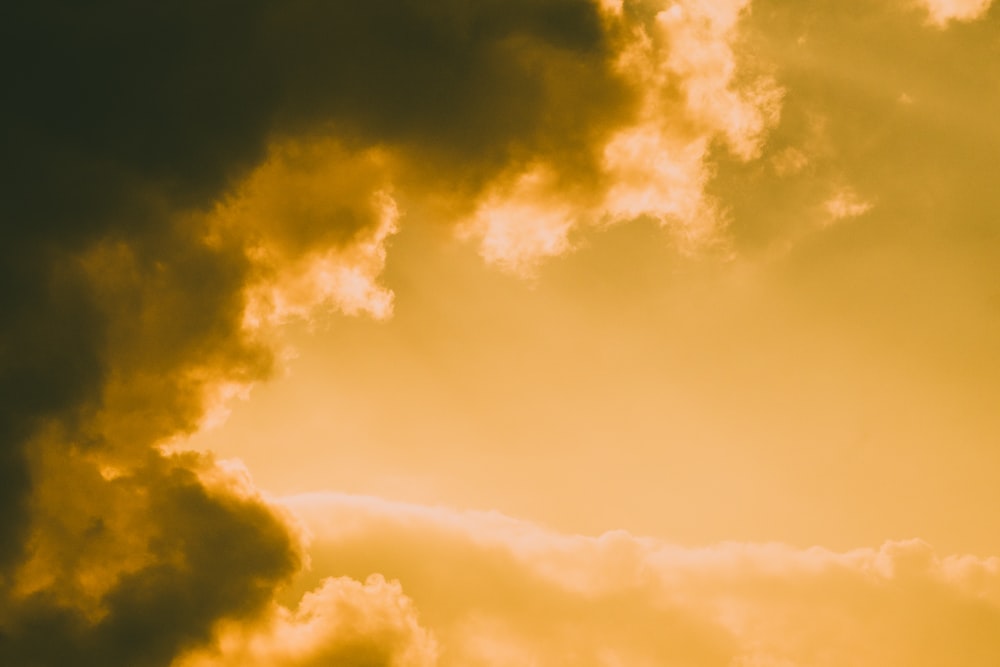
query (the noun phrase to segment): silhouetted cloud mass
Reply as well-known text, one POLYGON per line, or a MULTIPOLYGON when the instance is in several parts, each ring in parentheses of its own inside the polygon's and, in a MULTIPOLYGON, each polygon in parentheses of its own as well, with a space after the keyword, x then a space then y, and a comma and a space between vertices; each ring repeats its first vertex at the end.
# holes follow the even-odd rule
POLYGON ((511 162, 540 154, 579 153, 630 101, 612 70, 610 37, 595 4, 574 0, 498 2, 228 2, 132 3, 110 0, 88 4, 15 2, 5 8, 0 34, 5 92, 0 118, 4 159, 0 179, 0 401, 0 662, 7 665, 168 665, 179 650, 207 639, 218 618, 251 615, 298 566, 295 532, 258 497, 217 479, 215 462, 170 453, 160 445, 197 427, 210 397, 221 386, 266 377, 271 354, 258 330, 269 317, 295 314, 319 297, 347 310, 368 308, 369 292, 350 292, 350 278, 378 273, 382 241, 393 229, 396 213, 382 178, 372 170, 311 205, 307 168, 332 162, 308 147, 310 137, 334 137, 334 177, 346 177, 351 165, 371 164, 370 151, 384 145, 454 178, 456 192, 472 191, 511 162), (318 282, 317 268, 346 267, 340 283, 318 282), (320 209, 303 217, 294 207, 320 209))

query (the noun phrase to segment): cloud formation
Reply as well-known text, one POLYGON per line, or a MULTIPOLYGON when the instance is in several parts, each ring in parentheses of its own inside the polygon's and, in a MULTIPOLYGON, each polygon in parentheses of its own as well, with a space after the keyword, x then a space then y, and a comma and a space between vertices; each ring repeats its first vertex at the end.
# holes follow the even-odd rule
POLYGON ((204 640, 219 619, 257 613, 299 561, 294 530, 251 491, 208 481, 224 476, 210 458, 194 458, 165 447, 198 427, 214 399, 271 373, 274 326, 323 306, 383 318, 391 313, 393 296, 376 282, 401 213, 397 195, 420 196, 447 222, 486 216, 485 253, 510 267, 565 250, 567 226, 603 207, 616 219, 649 214, 679 216, 679 197, 700 198, 707 141, 719 134, 742 156, 751 155, 769 116, 757 97, 734 87, 729 38, 743 5, 722 3, 709 13, 687 4, 668 14, 644 3, 600 4, 583 0, 454 2, 188 2, 155 8, 114 0, 94 4, 14 2, 0 30, 7 103, 0 112, 5 159, 0 181, 0 305, 6 315, 0 329, 0 629, 0 659, 10 665, 92 664, 166 665, 180 649, 204 640), (566 192, 609 191, 609 177, 633 184, 604 203, 569 201, 566 192), (665 195, 643 180, 649 170, 678 170, 677 185, 665 195), (718 51, 703 61, 687 61, 671 43, 685 41, 718 51), (667 135, 682 150, 665 165, 656 153, 667 135), (669 130, 664 104, 694 127, 669 130))
POLYGON ((705 191, 712 174, 711 151, 721 144, 739 161, 758 158, 768 130, 779 121, 782 91, 775 81, 736 51, 740 21, 750 9, 745 0, 727 0, 719 2, 677 2, 659 6, 649 2, 605 3, 605 20, 618 42, 614 71, 636 91, 637 105, 631 116, 595 145, 594 181, 583 191, 571 187, 575 165, 538 158, 490 190, 465 225, 471 234, 481 236, 483 257, 515 271, 530 270, 540 259, 563 253, 571 246, 570 235, 575 229, 648 218, 673 231, 680 246, 690 251, 717 242, 726 217, 720 205, 705 191))
POLYGON ((317 589, 305 594, 294 611, 274 604, 265 617, 248 627, 233 624, 221 630, 216 649, 194 654, 176 663, 180 667, 320 667, 326 665, 389 665, 393 667, 428 667, 438 664, 437 643, 420 624, 411 600, 403 594, 398 582, 388 582, 378 574, 373 574, 363 583, 346 577, 325 579, 317 589))
MULTIPOLYGON (((668 659, 699 665, 825 661, 818 639, 791 632, 796 609, 810 605, 829 615, 838 656, 861 655, 872 664, 936 664, 953 646, 968 647, 965 664, 995 664, 994 561, 937 558, 915 543, 850 554, 728 547, 705 554, 714 568, 703 582, 688 554, 621 535, 577 541, 505 521, 499 534, 463 525, 464 518, 393 511, 355 516, 335 503, 322 509, 360 533, 320 533, 337 551, 326 571, 397 577, 327 581, 293 611, 275 605, 274 596, 298 569, 303 555, 295 522, 214 459, 170 447, 200 426, 214 398, 270 376, 277 327, 322 308, 386 319, 394 297, 378 280, 408 204, 478 240, 485 259, 520 273, 571 248, 576 231, 642 218, 655 219, 685 249, 710 245, 742 210, 756 207, 763 165, 809 190, 833 182, 866 183, 896 214, 933 217, 908 199, 911 184, 958 183, 956 192, 982 193, 995 187, 995 152, 962 137, 903 186, 887 161, 851 152, 870 144, 869 124, 830 122, 817 108, 836 108, 837 87, 817 88, 806 74, 753 59, 744 41, 768 21, 794 34, 802 27, 771 2, 759 18, 746 1, 556 0, 187 1, 160 6, 113 0, 90 3, 13 1, 0 27, 4 93, 0 182, 0 630, 0 664, 16 666, 93 665, 162 666, 217 640, 207 664, 310 664, 339 659, 404 665, 599 661, 612 664, 668 659), (919 645, 890 642, 881 649, 849 618, 867 608, 886 611, 871 623, 891 638, 930 626, 930 601, 961 619, 919 645), (465 566, 496 581, 480 600, 458 586, 465 566), (401 516, 441 541, 446 573, 401 516), (429 604, 429 573, 448 583, 440 603, 429 604), (721 201, 715 188, 735 184, 736 201, 721 201), (956 176, 970 158, 978 177, 956 176), (633 624, 601 626, 611 616, 633 624), (368 530, 375 518, 388 532, 368 530)), ((935 120, 886 123, 887 107, 871 103, 890 138, 877 146, 887 155, 920 157, 909 137, 935 120)), ((939 25, 985 16, 989 2, 926 2, 931 21, 939 25)), ((834 220, 866 213, 869 201, 845 189, 813 207, 834 220)), ((985 65, 954 98, 960 102, 986 89, 994 70, 985 65)), ((875 36, 906 37, 908 28, 871 22, 875 36)), ((835 59, 819 47, 814 58, 831 72, 835 59)), ((990 41, 977 32, 976 53, 990 53, 990 41)), ((967 217, 979 221, 993 212, 987 204, 967 217)), ((925 49, 953 48, 944 35, 925 49)))
POLYGON ((206 641, 217 618, 250 618, 271 599, 274 587, 296 571, 300 563, 297 544, 285 522, 257 498, 228 485, 206 482, 197 473, 210 470, 211 463, 190 456, 167 459, 151 454, 146 463, 120 475, 106 468, 99 472, 72 453, 68 458, 61 443, 52 443, 61 450, 47 455, 58 460, 43 468, 47 476, 39 481, 33 497, 35 513, 28 557, 5 592, 0 660, 8 665, 169 665, 176 653, 206 641))
MULTIPOLYGON (((309 609, 334 588, 386 590, 383 577, 396 579, 408 597, 398 614, 425 629, 410 638, 410 651, 418 651, 432 634, 439 646, 438 665, 654 665, 800 667, 852 664, 862 667, 929 667, 949 663, 987 667, 1000 659, 1000 560, 966 555, 941 556, 920 540, 889 541, 879 547, 837 552, 818 547, 802 549, 780 544, 725 543, 698 549, 616 531, 597 537, 560 534, 495 513, 464 512, 335 494, 290 497, 283 502, 302 517, 312 534, 313 573, 298 584, 307 588, 320 572, 337 570, 362 578, 372 571, 380 572, 372 584, 326 582, 302 600, 309 609)), ((353 618, 366 619, 384 608, 384 597, 372 594, 353 618)), ((260 641, 251 634, 228 649, 235 656, 260 641)), ((398 633, 382 642, 387 655, 398 650, 398 633)), ((379 624, 368 637, 375 643, 388 632, 379 624)), ((308 633, 314 622, 302 619, 300 632, 308 633)), ((230 664, 194 661, 195 665, 230 664)))

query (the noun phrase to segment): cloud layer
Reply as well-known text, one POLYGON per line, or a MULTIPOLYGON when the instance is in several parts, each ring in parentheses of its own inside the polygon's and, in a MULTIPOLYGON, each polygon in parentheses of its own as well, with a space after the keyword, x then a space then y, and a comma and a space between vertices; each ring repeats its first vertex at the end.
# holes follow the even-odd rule
MULTIPOLYGON (((941 556, 920 540, 896 541, 840 553, 817 547, 804 549, 778 544, 722 544, 701 548, 683 547, 618 531, 594 538, 560 534, 499 515, 391 503, 371 498, 320 493, 285 500, 311 529, 313 572, 345 571, 359 577, 372 570, 380 571, 364 585, 352 580, 327 580, 304 596, 297 612, 280 609, 262 630, 222 633, 217 653, 203 653, 178 665, 246 664, 241 657, 267 646, 275 665, 314 664, 278 655, 317 655, 329 641, 379 645, 384 665, 675 665, 735 667, 814 667, 850 664, 861 667, 928 666, 955 664, 987 667, 1000 658, 1000 560, 965 555, 941 556), (321 624, 332 631, 321 641, 316 630, 321 624), (383 576, 400 581, 387 585, 383 576)), ((299 585, 308 587, 317 575, 306 575, 299 585)))

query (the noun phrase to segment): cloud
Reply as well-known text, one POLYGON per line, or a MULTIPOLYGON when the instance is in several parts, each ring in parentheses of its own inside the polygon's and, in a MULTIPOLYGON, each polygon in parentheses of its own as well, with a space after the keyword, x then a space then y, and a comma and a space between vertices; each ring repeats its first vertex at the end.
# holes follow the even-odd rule
POLYGON ((722 206, 705 192, 712 173, 712 149, 723 144, 741 162, 758 158, 768 131, 778 122, 783 92, 773 78, 754 68, 737 48, 742 17, 750 10, 745 0, 711 2, 677 2, 660 5, 644 2, 604 3, 605 20, 616 39, 615 71, 633 90, 638 101, 633 113, 593 145, 597 154, 592 179, 583 193, 565 185, 577 171, 576 164, 541 158, 508 176, 502 189, 488 192, 465 225, 469 232, 482 238, 482 253, 486 260, 523 273, 546 257, 559 254, 571 247, 570 233, 578 228, 650 217, 674 232, 679 245, 688 250, 706 246, 717 240, 726 218, 722 206))
MULTIPOLYGON (((917 225, 933 233, 937 246, 957 246, 955 229, 981 226, 994 196, 986 177, 997 138, 985 112, 998 102, 989 81, 998 75, 990 54, 996 29, 989 13, 976 21, 929 33, 913 3, 818 3, 808 11, 768 0, 756 0, 740 22, 741 50, 766 54, 770 73, 783 91, 780 119, 768 130, 759 161, 742 162, 717 152, 706 193, 726 205, 727 239, 734 251, 745 257, 811 242, 810 230, 825 224, 831 215, 824 205, 839 186, 849 184, 878 206, 870 227, 842 233, 840 241, 872 250, 897 233, 898 225, 917 225), (773 169, 760 169, 767 162, 773 169)), ((829 246, 829 258, 835 262, 852 256, 844 245, 829 246)))
POLYGON ((938 27, 943 28, 953 21, 960 22, 967 22, 979 19, 984 16, 992 4, 992 0, 919 0, 918 4, 927 12, 929 21, 938 27))
POLYGON ((231 484, 210 483, 198 476, 201 471, 211 472, 211 462, 191 456, 165 458, 152 453, 145 464, 125 473, 104 468, 100 473, 78 453, 67 456, 60 442, 34 443, 34 452, 47 449, 50 462, 34 496, 35 512, 28 558, 14 577, 13 590, 6 591, 1 617, 4 630, 0 640, 0 662, 9 665, 168 665, 177 653, 207 640, 218 617, 248 618, 269 603, 275 586, 296 571, 300 562, 296 543, 285 521, 257 498, 231 484))
POLYGON ((479 206, 462 231, 466 237, 481 237, 481 255, 488 261, 517 273, 528 273, 542 258, 560 255, 571 248, 569 235, 573 228, 588 212, 559 188, 557 175, 546 165, 536 165, 520 174, 511 183, 495 186, 479 206))
MULTIPOLYGON (((305 588, 331 569, 362 579, 377 571, 377 587, 386 579, 397 580, 419 612, 420 625, 436 637, 440 651, 436 665, 628 665, 813 666, 851 664, 863 666, 993 665, 1000 657, 1000 559, 967 555, 942 556, 920 540, 889 541, 879 547, 839 552, 818 547, 800 548, 779 544, 726 543, 704 547, 687 547, 617 531, 597 537, 561 534, 498 514, 402 504, 371 498, 330 493, 286 498, 283 503, 302 518, 312 533, 312 572, 298 585, 305 588)), ((377 595, 370 604, 373 611, 383 607, 377 595)), ((416 613, 407 601, 407 615, 416 613)))
POLYGON ((837 190, 823 205, 829 216, 828 225, 843 219, 857 217, 863 215, 871 210, 874 204, 858 195, 853 189, 845 187, 837 190))
POLYGON ((563 155, 585 155, 593 137, 603 136, 632 102, 614 70, 610 39, 596 5, 582 0, 455 2, 212 2, 153 7, 106 0, 91 4, 18 2, 10 7, 0 31, 6 103, 0 111, 5 158, 0 177, 0 470, 0 662, 11 665, 166 665, 177 651, 206 639, 218 620, 259 613, 299 560, 294 528, 259 498, 205 481, 218 474, 212 461, 168 452, 163 446, 198 428, 216 396, 269 376, 275 327, 318 306, 387 317, 393 296, 376 282, 400 214, 393 185, 455 201, 459 210, 514 163, 563 155))
POLYGON ((276 326, 293 317, 307 318, 320 306, 331 307, 350 315, 364 313, 380 319, 391 315, 393 295, 377 283, 385 264, 387 240, 396 232, 399 210, 391 194, 384 156, 376 148, 353 153, 332 139, 322 138, 310 141, 292 140, 271 147, 267 159, 249 175, 236 191, 219 203, 209 216, 210 243, 220 243, 227 238, 243 238, 253 274, 245 286, 247 302, 243 325, 252 330, 276 326))
POLYGON ((394 667, 428 667, 437 664, 438 654, 436 642, 420 624, 412 603, 402 592, 398 582, 388 582, 376 573, 362 583, 346 577, 325 579, 317 589, 304 595, 295 611, 275 604, 267 617, 248 629, 235 624, 223 630, 216 649, 197 653, 179 661, 177 667, 317 667, 334 664, 357 665, 386 665, 394 667))
POLYGON ((778 176, 784 176, 793 175, 801 171, 809 164, 809 157, 799 149, 792 146, 790 146, 772 156, 771 161, 773 168, 778 176))

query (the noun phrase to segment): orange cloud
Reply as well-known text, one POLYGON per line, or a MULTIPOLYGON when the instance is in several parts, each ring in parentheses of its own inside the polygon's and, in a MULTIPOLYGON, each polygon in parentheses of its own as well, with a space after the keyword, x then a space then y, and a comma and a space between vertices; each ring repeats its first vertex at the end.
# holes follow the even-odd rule
POLYGON ((392 314, 392 294, 377 283, 385 261, 387 239, 396 231, 399 212, 391 195, 384 155, 375 149, 351 152, 332 139, 286 141, 272 146, 267 160, 250 174, 235 192, 218 205, 209 220, 209 240, 235 237, 244 239, 255 275, 246 288, 249 294, 243 324, 251 329, 278 324, 292 317, 306 318, 319 307, 336 308, 348 314, 366 313, 380 319, 392 314))
POLYGON ((437 664, 438 652, 435 640, 420 624, 412 602, 403 594, 398 582, 388 582, 379 575, 372 575, 363 583, 346 577, 325 579, 317 589, 304 595, 294 612, 277 604, 250 629, 231 623, 223 629, 215 649, 192 655, 175 663, 176 667, 321 667, 327 665, 388 665, 394 667, 430 667, 437 664))
POLYGON ((725 218, 723 207, 705 192, 712 173, 710 151, 715 144, 724 144, 737 159, 747 161, 758 157, 767 133, 778 121, 782 91, 772 78, 759 73, 748 77, 743 57, 736 49, 741 17, 749 10, 747 1, 683 2, 626 11, 621 3, 603 3, 605 18, 617 40, 616 72, 635 92, 638 102, 634 115, 613 128, 598 147, 597 182, 582 193, 542 184, 559 183, 561 171, 572 172, 575 166, 549 162, 536 163, 508 177, 507 184, 483 197, 465 229, 481 239, 481 251, 486 260, 516 271, 525 271, 543 258, 569 250, 571 230, 581 226, 614 223, 648 217, 673 230, 682 248, 693 249, 715 240, 725 218))
POLYGON ((951 22, 967 22, 976 20, 984 16, 992 4, 992 0, 917 0, 918 4, 928 13, 928 20, 937 27, 944 28, 951 22))
MULTIPOLYGON (((882 547, 836 552, 818 547, 804 549, 778 544, 727 543, 697 549, 614 531, 598 537, 564 535, 494 513, 466 512, 334 494, 286 498, 283 503, 302 518, 312 532, 312 574, 301 585, 332 568, 362 579, 378 571, 365 585, 345 580, 320 582, 318 592, 305 595, 297 616, 280 611, 282 633, 309 635, 304 647, 355 640, 368 627, 366 638, 390 656, 403 644, 427 663, 386 660, 385 664, 494 665, 654 665, 800 667, 852 664, 864 667, 930 667, 943 664, 988 666, 1000 659, 1000 558, 941 556, 920 540, 886 542, 882 547), (338 623, 327 623, 330 634, 321 642, 315 615, 319 599, 342 598, 344 589, 353 591, 353 623, 339 639, 338 623), (397 600, 392 622, 385 619, 386 598, 397 600), (406 633, 386 632, 386 628, 411 628, 406 633), (430 650, 432 633, 440 653, 430 650), (365 626, 375 616, 383 621, 365 626)), ((275 625, 244 636, 236 653, 220 644, 222 655, 244 655, 249 647, 274 645, 275 625)), ((192 663, 201 666, 232 664, 223 657, 192 663)))

